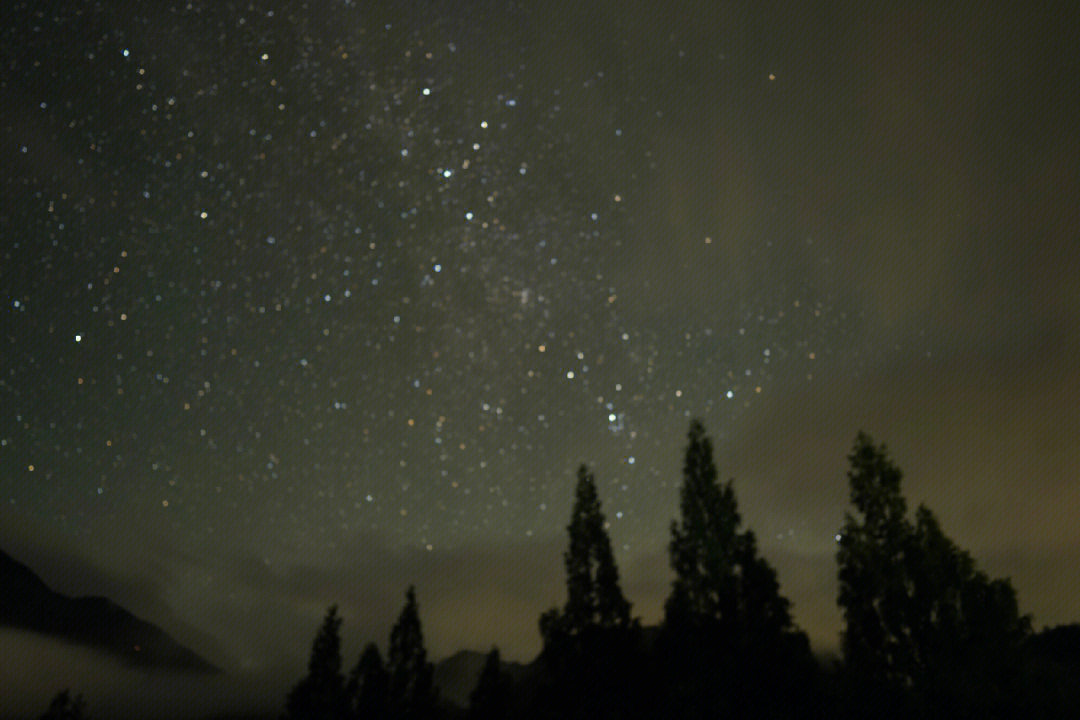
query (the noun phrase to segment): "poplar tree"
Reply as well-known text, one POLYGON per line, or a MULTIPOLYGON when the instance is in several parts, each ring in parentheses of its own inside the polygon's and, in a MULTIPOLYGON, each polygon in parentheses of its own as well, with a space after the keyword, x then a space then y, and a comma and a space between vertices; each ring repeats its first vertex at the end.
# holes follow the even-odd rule
POLYGON ((322 720, 342 718, 346 711, 344 687, 344 678, 341 672, 340 633, 341 618, 337 616, 337 606, 333 605, 329 610, 314 641, 308 667, 308 673, 289 693, 286 703, 286 713, 288 720, 322 720))
POLYGON ((69 690, 64 690, 56 695, 51 702, 47 711, 40 716, 39 720, 85 720, 85 703, 81 694, 72 697, 69 690))
POLYGON ((493 647, 487 656, 476 686, 470 695, 469 716, 477 720, 496 720, 508 718, 510 711, 510 700, 511 678, 502 667, 499 650, 493 647))
POLYGON ((351 715, 354 720, 372 720, 385 717, 388 695, 389 677, 376 643, 368 643, 350 674, 346 690, 350 705, 351 715))
POLYGON ((391 716, 403 720, 415 720, 429 717, 434 713, 436 702, 436 692, 433 686, 433 666, 427 659, 414 589, 411 585, 406 592, 406 603, 391 631, 387 662, 389 684, 388 703, 391 716))
POLYGON ((598 496, 593 475, 584 464, 579 469, 571 520, 568 526, 569 546, 564 555, 566 572, 567 600, 561 613, 556 609, 549 610, 541 619, 541 629, 546 641, 552 641, 557 635, 575 636, 592 629, 626 628, 630 626, 630 605, 623 595, 619 585, 619 577, 598 496))
POLYGON ((944 534, 935 515, 923 505, 916 510, 914 523, 908 520, 901 488, 902 473, 889 457, 885 446, 876 447, 869 436, 859 432, 852 451, 848 476, 853 513, 848 513, 838 538, 839 604, 843 612, 842 646, 844 675, 856 713, 885 704, 892 715, 978 717, 1013 712, 1006 705, 1019 697, 1020 648, 1030 632, 1030 618, 1019 613, 1015 590, 1007 579, 991 579, 977 568, 973 558, 944 534))
POLYGON ((720 484, 710 441, 700 421, 694 420, 690 425, 684 459, 680 502, 681 518, 671 526, 670 558, 675 577, 665 608, 665 618, 659 642, 660 670, 666 686, 668 710, 675 716, 695 718, 730 716, 772 718, 798 715, 812 698, 815 667, 806 636, 793 625, 788 600, 781 595, 775 571, 759 554, 754 533, 743 529, 732 482, 720 484))
POLYGON ((762 639, 770 634, 777 635, 793 630, 789 602, 780 593, 775 571, 758 553, 755 535, 749 530, 740 530, 741 520, 732 481, 720 485, 710 442, 700 421, 694 419, 690 426, 683 468, 683 481, 680 492, 681 520, 671 523, 670 562, 675 573, 671 594, 665 606, 666 623, 673 625, 711 625, 721 627, 729 636, 762 639))
POLYGON ((604 720, 632 717, 641 712, 643 694, 641 633, 637 621, 630 618, 630 605, 620 589, 618 573, 598 495, 594 476, 584 464, 578 470, 574 501, 568 530, 569 544, 564 556, 568 597, 563 608, 550 610, 540 617, 540 627, 544 642, 540 665, 541 671, 534 701, 535 716, 546 718, 604 720))

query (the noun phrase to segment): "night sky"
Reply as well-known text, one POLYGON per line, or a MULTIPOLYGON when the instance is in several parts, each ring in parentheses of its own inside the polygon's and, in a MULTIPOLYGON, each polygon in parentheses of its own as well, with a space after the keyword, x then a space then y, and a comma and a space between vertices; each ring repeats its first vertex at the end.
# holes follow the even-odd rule
MULTIPOLYGON (((368 639, 384 644, 409 582, 416 585, 428 648, 437 659, 465 646, 528 661, 539 649, 538 614, 564 599, 562 556, 577 464, 593 466, 626 593, 644 622, 657 622, 670 582, 666 551, 689 418, 704 420, 722 477, 733 477, 741 508, 817 650, 837 647, 835 535, 847 506, 846 455, 859 428, 890 447, 911 505, 925 501, 990 575, 1011 577, 1036 627, 1080 619, 1075 580, 1080 561, 1080 134, 1080 14, 1074 3, 940 8, 938 3, 681 3, 231 2, 4 2, 0 24, 0 546, 62 593, 107 595, 237 675, 298 679, 325 608, 340 604, 348 667, 368 639)), ((47 667, 65 650, 19 636, 37 659, 2 676, 47 667)), ((68 657, 73 686, 93 700, 98 676, 68 657)), ((25 690, 31 710, 59 687, 25 690)), ((288 687, 273 685, 268 702, 278 708, 288 687)))

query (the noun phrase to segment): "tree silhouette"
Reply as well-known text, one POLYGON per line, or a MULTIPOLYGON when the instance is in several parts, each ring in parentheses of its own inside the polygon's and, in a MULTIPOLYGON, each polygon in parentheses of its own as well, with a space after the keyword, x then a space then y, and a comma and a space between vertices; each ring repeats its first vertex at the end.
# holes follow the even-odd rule
POLYGON ((557 636, 576 636, 593 629, 626 628, 630 626, 630 607, 619 586, 618 573, 602 513, 593 475, 585 465, 580 465, 571 520, 568 526, 569 548, 564 554, 567 589, 567 601, 561 613, 554 608, 541 617, 541 632, 547 643, 556 640, 557 636))
POLYGON ((635 673, 639 672, 640 626, 630 618, 630 606, 619 586, 618 573, 592 473, 583 464, 578 471, 574 502, 568 527, 569 545, 564 557, 568 598, 562 609, 554 608, 541 615, 540 628, 544 641, 540 664, 542 675, 533 709, 539 717, 579 718, 627 718, 641 684, 634 682, 635 673))
POLYGON ((325 720, 344 717, 346 712, 346 700, 344 690, 344 680, 341 670, 341 660, 339 631, 342 620, 337 615, 337 606, 333 605, 329 610, 314 641, 308 667, 308 673, 290 692, 286 701, 286 716, 291 720, 325 720))
POLYGON ((81 694, 71 697, 69 690, 65 689, 55 696, 46 712, 40 716, 40 720, 85 720, 85 704, 81 694))
POLYGON ((775 571, 758 553, 755 535, 750 530, 740 530, 741 519, 731 481, 720 485, 710 443, 701 422, 694 419, 689 428, 680 495, 681 520, 672 523, 669 551, 675 578, 665 608, 665 619, 660 644, 661 670, 667 673, 672 711, 693 718, 720 714, 773 715, 794 712, 795 706, 805 701, 813 665, 806 636, 793 626, 788 600, 780 594, 775 571))
POLYGON ((1027 658, 1026 676, 1023 683, 1029 716, 1043 718, 1075 718, 1080 702, 1080 624, 1069 624, 1045 629, 1030 636, 1025 644, 1025 654, 1027 658))
POLYGON ((681 522, 672 521, 669 550, 672 567, 676 574, 671 595, 665 608, 668 619, 688 620, 695 616, 734 620, 737 607, 737 582, 735 573, 738 538, 737 530, 740 520, 731 483, 719 486, 710 442, 701 423, 696 420, 691 423, 683 468, 683 482, 680 493, 681 522))
POLYGON ((389 676, 377 646, 372 642, 366 646, 350 675, 346 687, 346 691, 351 717, 355 720, 372 720, 385 717, 387 710, 389 683, 389 676))
POLYGON ((903 622, 907 591, 904 574, 897 571, 902 565, 910 531, 906 518, 906 503, 900 491, 901 473, 888 457, 885 448, 876 448, 868 436, 859 432, 849 459, 851 466, 848 475, 851 502, 858 515, 847 514, 838 539, 839 592, 838 602, 843 612, 842 650, 847 677, 851 682, 848 695, 880 696, 887 711, 898 712, 911 681, 911 657, 903 622))
POLYGON ((435 710, 436 694, 432 683, 433 675, 433 665, 427 661, 414 587, 410 586, 406 594, 406 603, 391 631, 387 667, 389 678, 388 707, 391 717, 403 720, 414 720, 431 717, 435 710))
POLYGON ((470 695, 469 715, 476 720, 496 720, 509 717, 510 707, 511 678, 502 668, 499 650, 493 647, 487 656, 476 686, 470 695))
POLYGON ((889 458, 885 446, 876 447, 870 437, 860 431, 849 459, 851 466, 848 474, 854 514, 848 513, 838 539, 839 597, 845 624, 842 636, 843 666, 852 712, 860 714, 872 706, 897 716, 908 714, 924 717, 994 717, 1007 710, 1020 675, 1020 649, 1030 630, 1029 618, 1019 615, 1015 592, 1008 580, 991 580, 975 566, 973 559, 945 535, 933 513, 922 505, 916 511, 914 524, 906 518, 906 504, 900 490, 902 474, 889 458))

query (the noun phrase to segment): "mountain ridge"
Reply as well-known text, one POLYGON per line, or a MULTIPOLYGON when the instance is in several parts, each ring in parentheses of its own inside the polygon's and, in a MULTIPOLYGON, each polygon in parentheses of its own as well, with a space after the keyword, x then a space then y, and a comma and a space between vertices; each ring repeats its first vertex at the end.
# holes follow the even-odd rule
MULTIPOLYGON (((433 684, 439 689, 440 697, 463 709, 469 706, 469 697, 476 685, 487 657, 488 653, 466 649, 462 649, 443 659, 434 663, 434 671, 433 684)), ((502 660, 501 665, 503 671, 507 672, 515 683, 521 680, 535 664, 535 660, 528 664, 502 660)))
POLYGON ((139 618, 107 597, 99 596, 70 597, 52 590, 32 569, 0 550, 0 626, 42 634, 103 651, 131 666, 146 668, 154 667, 210 674, 221 672, 217 667, 174 639, 158 626, 139 618))

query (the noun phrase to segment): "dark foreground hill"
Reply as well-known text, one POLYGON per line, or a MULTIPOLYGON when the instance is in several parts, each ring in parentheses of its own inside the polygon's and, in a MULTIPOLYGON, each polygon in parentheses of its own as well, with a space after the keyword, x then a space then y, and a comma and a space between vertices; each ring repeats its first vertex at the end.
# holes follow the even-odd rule
POLYGON ((130 665, 145 668, 154 667, 205 673, 217 673, 218 669, 191 650, 176 641, 160 628, 137 617, 105 597, 69 597, 52 590, 29 568, 0 550, 0 626, 35 632, 104 651, 130 665))

